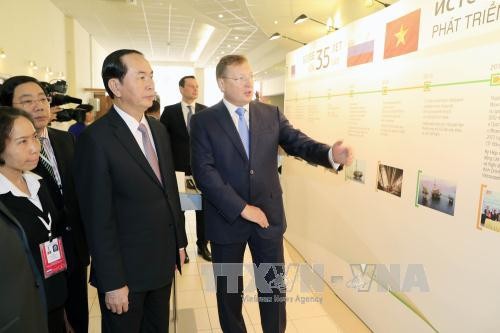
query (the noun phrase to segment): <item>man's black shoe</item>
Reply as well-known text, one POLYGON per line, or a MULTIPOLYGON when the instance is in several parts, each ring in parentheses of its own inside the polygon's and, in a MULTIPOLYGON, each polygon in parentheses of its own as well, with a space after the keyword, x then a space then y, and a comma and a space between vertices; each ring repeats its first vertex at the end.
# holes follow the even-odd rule
POLYGON ((211 262, 212 260, 211 254, 206 245, 202 246, 198 246, 198 254, 202 256, 202 258, 206 260, 207 261, 211 262))
POLYGON ((183 249, 185 250, 185 255, 184 264, 185 264, 189 263, 190 259, 186 250, 187 249, 183 249))

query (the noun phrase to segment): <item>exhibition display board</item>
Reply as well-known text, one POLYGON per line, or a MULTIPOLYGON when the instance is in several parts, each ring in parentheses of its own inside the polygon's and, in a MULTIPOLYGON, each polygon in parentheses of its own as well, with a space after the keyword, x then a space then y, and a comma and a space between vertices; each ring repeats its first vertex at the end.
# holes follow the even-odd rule
POLYGON ((285 93, 285 114, 293 125, 317 140, 331 144, 340 138, 355 149, 354 164, 336 174, 290 157, 285 158, 282 177, 288 226, 285 236, 328 283, 344 302, 375 332, 500 332, 500 269, 495 256, 500 247, 500 1, 474 0, 402 0, 387 8, 360 20, 288 54, 285 93))

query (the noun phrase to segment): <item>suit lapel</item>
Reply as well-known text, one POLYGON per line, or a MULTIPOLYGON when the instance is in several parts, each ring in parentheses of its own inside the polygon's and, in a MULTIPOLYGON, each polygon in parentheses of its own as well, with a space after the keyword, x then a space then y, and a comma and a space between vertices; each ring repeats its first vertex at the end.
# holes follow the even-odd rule
MULTIPOLYGON (((25 197, 16 197, 10 192, 2 195, 2 201, 12 210, 23 212, 29 212, 34 215, 39 216, 45 217, 46 214, 25 197)), ((43 201, 42 204, 43 206, 43 201)))
POLYGON ((14 217, 7 207, 6 207, 2 201, 0 201, 0 212, 10 219, 12 222, 13 223, 17 225, 20 229, 22 229, 21 225, 17 219, 18 218, 14 217))
POLYGON ((216 110, 216 117, 219 124, 231 140, 236 149, 244 160, 249 161, 247 156, 240 137, 238 132, 232 119, 227 108, 222 101, 214 107, 216 110))
POLYGON ((53 131, 49 128, 48 129, 48 134, 51 145, 56 159, 57 165, 58 170, 62 180, 63 179, 65 178, 64 172, 66 165, 65 166, 65 161, 66 159, 61 156, 64 149, 62 146, 62 142, 59 141, 53 131))
POLYGON ((175 118, 177 123, 179 127, 178 128, 182 131, 186 138, 189 138, 189 134, 187 130, 187 126, 183 115, 181 102, 180 104, 179 102, 178 107, 175 111, 175 118))
POLYGON ((135 162, 139 164, 142 169, 160 186, 161 186, 154 172, 134 137, 124 120, 119 116, 116 110, 113 108, 109 111, 110 123, 114 130, 114 134, 118 139, 119 142, 125 149, 135 162))

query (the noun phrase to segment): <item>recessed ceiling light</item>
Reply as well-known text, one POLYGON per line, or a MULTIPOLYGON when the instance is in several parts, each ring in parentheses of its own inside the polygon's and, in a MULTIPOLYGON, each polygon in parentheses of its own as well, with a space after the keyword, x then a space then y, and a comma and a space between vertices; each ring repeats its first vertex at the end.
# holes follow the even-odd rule
POLYGON ((218 16, 219 18, 223 18, 225 16, 223 14, 219 14, 218 16))
POLYGON ((237 36, 235 36, 234 39, 237 40, 240 38, 237 36))
POLYGON ((222 51, 219 53, 223 54, 226 52, 222 51))
POLYGON ((229 44, 226 46, 229 48, 232 46, 229 44))
POLYGON ((278 22, 276 19, 274 22, 275 25, 279 23, 278 22))

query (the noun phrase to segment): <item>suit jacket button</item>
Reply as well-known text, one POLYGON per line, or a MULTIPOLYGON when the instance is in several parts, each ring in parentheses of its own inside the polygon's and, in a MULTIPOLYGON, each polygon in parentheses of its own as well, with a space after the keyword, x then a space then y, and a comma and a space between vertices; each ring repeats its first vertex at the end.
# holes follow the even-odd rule
POLYGON ((254 170, 250 170, 250 175, 254 175, 255 171, 254 173, 254 170))

